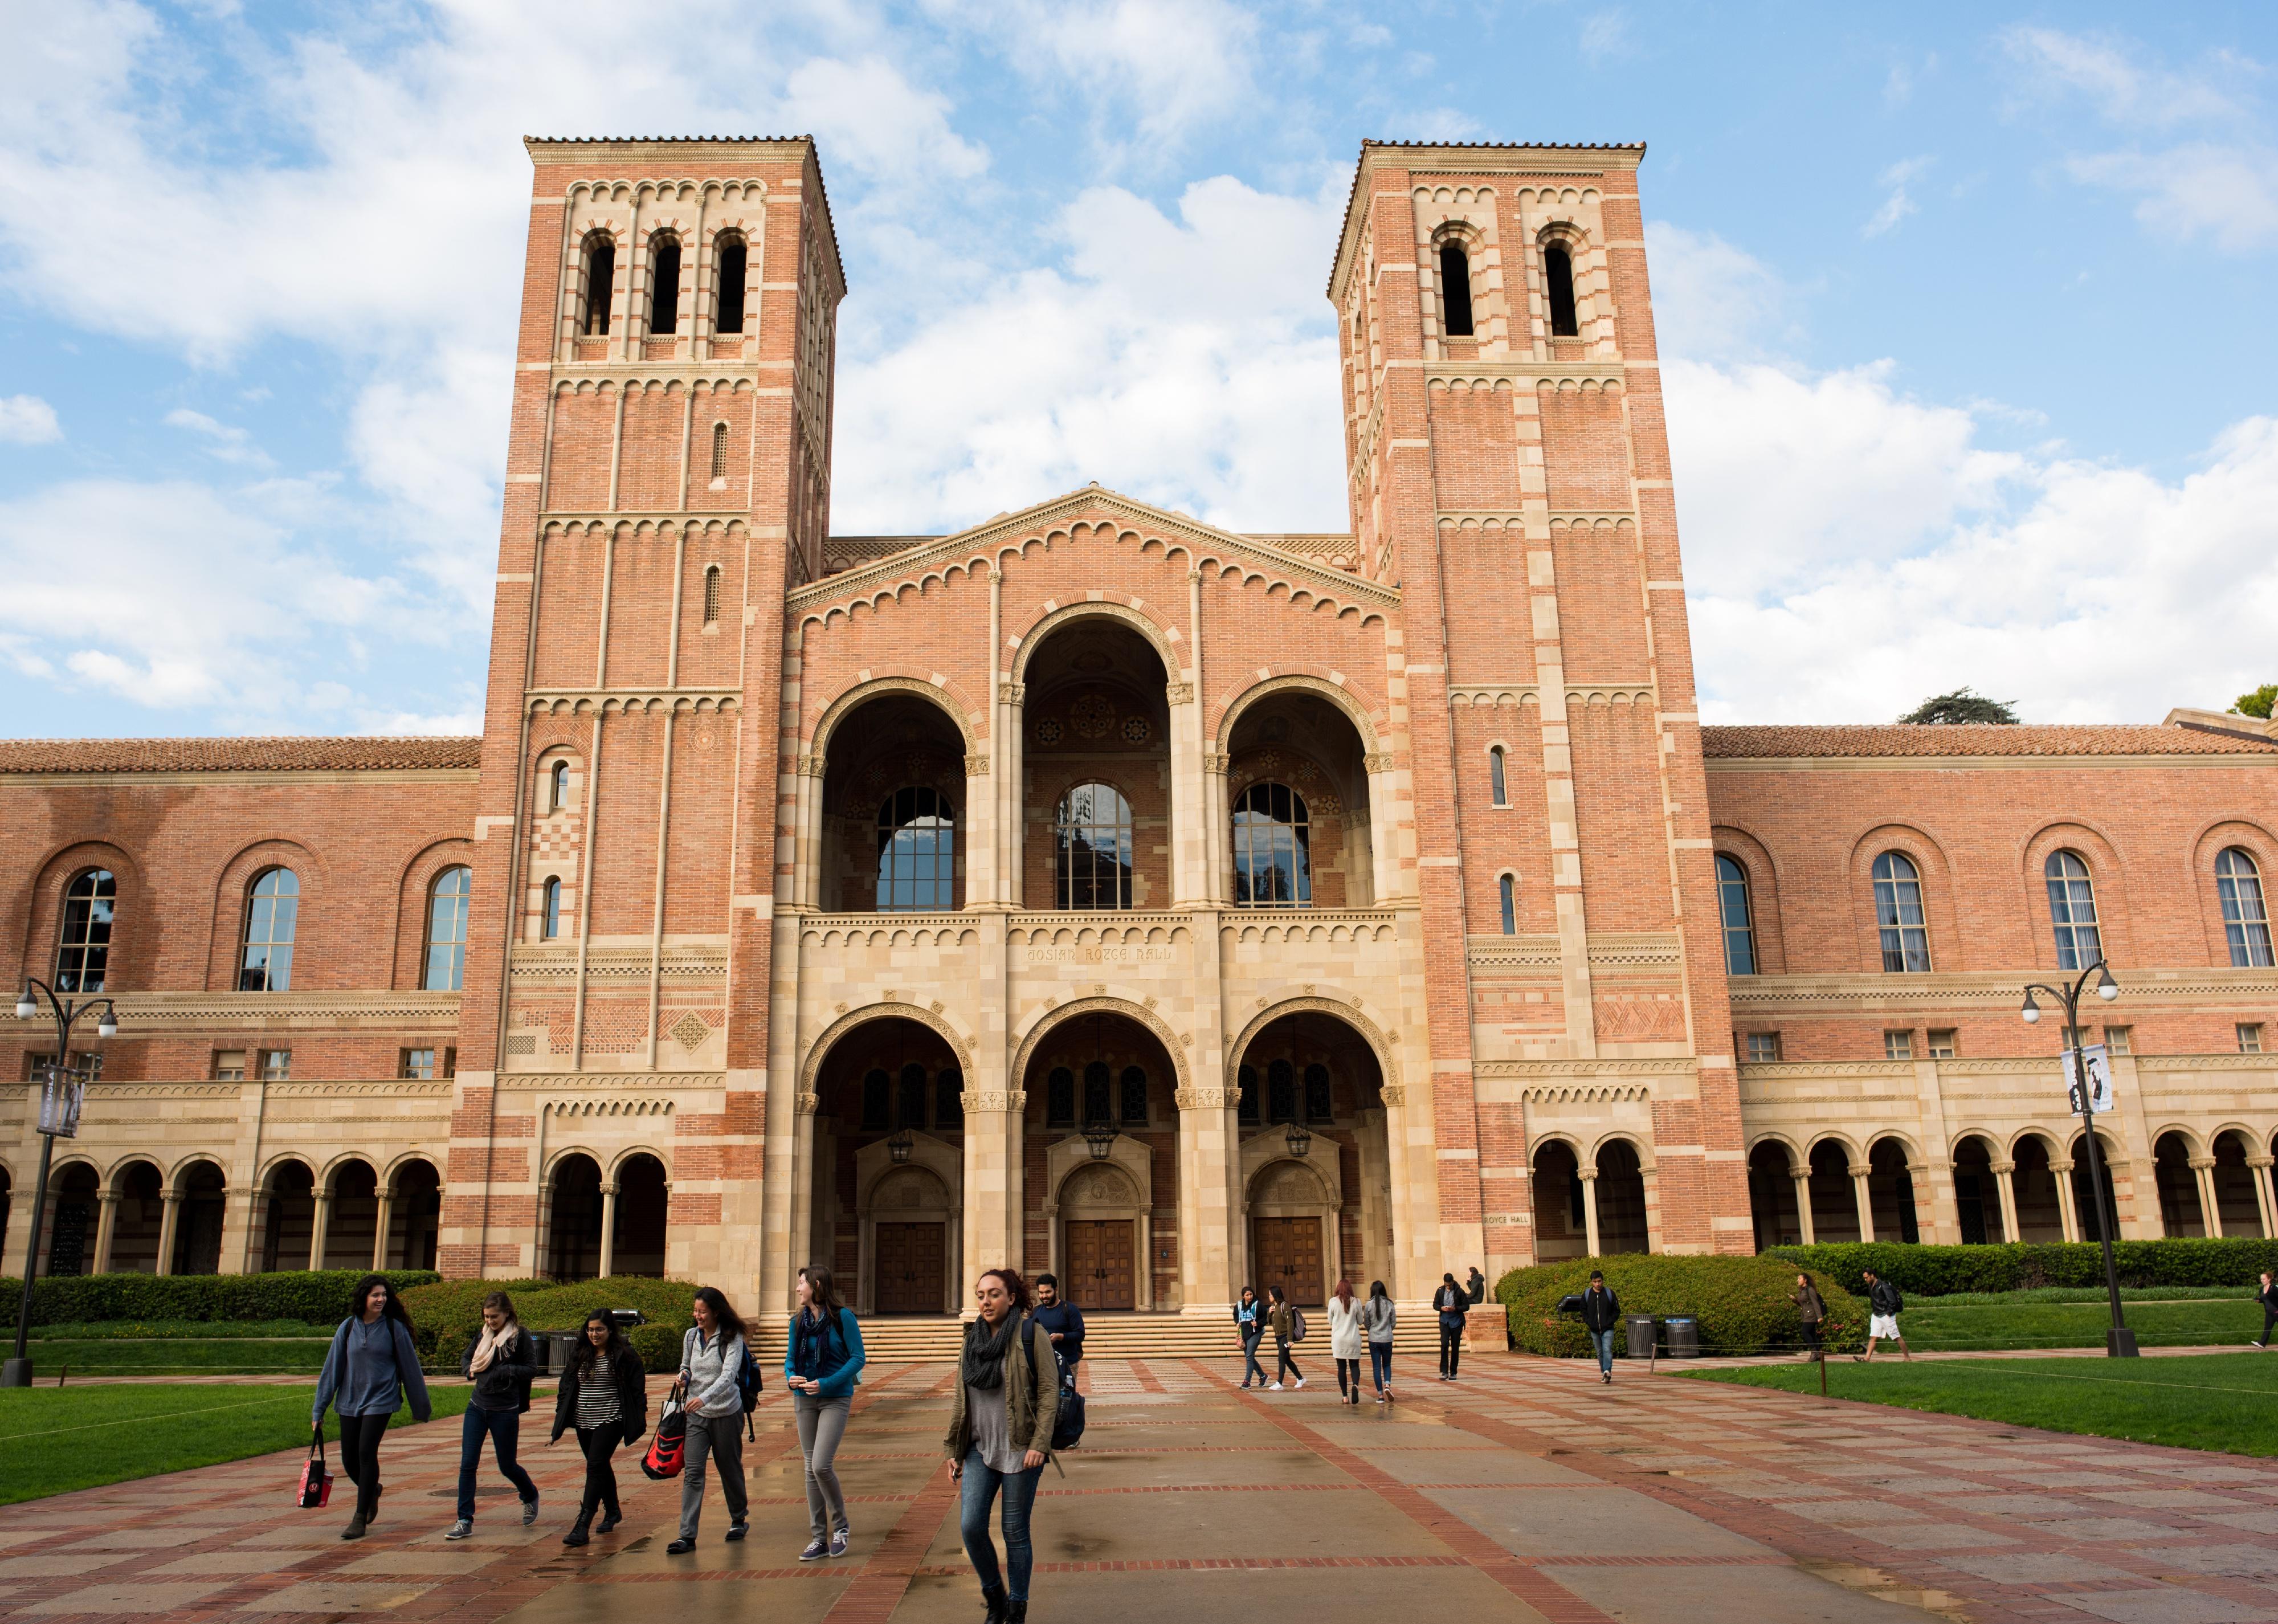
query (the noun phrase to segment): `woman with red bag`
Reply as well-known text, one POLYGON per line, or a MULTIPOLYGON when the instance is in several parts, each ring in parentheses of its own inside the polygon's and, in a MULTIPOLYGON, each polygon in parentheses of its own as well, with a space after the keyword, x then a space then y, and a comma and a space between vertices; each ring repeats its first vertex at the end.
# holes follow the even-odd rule
POLYGON ((560 1383, 551 1442, 557 1442, 565 1430, 574 1429, 587 1466, 578 1518, 561 1543, 572 1547, 587 1544, 596 1509, 604 1512, 597 1531, 610 1533, 623 1519, 611 1457, 620 1444, 632 1444, 646 1432, 645 1370, 609 1312, 597 1308, 586 1316, 578 1349, 560 1383))
POLYGON ((415 1421, 428 1421, 432 1410, 413 1341, 409 1314, 384 1276, 373 1273, 359 1281, 351 1299, 355 1310, 336 1330, 319 1378, 312 1409, 312 1429, 320 1432, 325 1408, 337 1407, 343 1471, 358 1488, 355 1511, 340 1537, 345 1540, 361 1539, 376 1514, 382 1487, 378 1474, 378 1451, 390 1419, 408 1396, 415 1421))

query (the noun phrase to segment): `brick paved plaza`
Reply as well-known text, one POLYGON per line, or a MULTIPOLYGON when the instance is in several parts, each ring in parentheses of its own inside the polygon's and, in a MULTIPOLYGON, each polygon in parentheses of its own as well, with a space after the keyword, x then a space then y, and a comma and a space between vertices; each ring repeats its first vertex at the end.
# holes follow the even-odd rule
MULTIPOLYGON (((1104 1363, 1094 1374, 1090 1435, 1038 1498, 1033 1616, 1143 1623, 1237 1618, 1261 1605, 1310 1624, 1418 1614, 1484 1620, 2019 1620, 2196 1624, 2278 1618, 2278 1465, 1625 1372, 1609 1391, 1583 1365, 1485 1358, 1459 1387, 1413 1381, 1395 1410, 1340 1408, 1326 1360, 1304 1393, 1241 1394, 1223 1368, 1187 1361, 1104 1363)), ((753 1536, 730 1546, 716 1497, 693 1557, 667 1558, 678 1489, 629 1475, 626 1526, 574 1553, 560 1546, 580 1472, 570 1440, 549 1451, 535 1410, 526 1459, 545 1493, 545 1515, 529 1530, 494 1472, 484 1482, 475 1539, 446 1544, 459 1427, 452 1421, 390 1437, 382 1518, 359 1545, 337 1540, 345 1506, 304 1513, 290 1508, 291 1458, 273 1456, 41 1501, 0 1512, 0 1618, 287 1619, 385 1613, 401 1620, 595 1620, 732 1615, 782 1620, 969 1620, 980 1616, 938 1452, 949 1368, 875 1367, 840 1460, 857 1531, 848 1560, 799 1567, 806 1521, 796 1447, 780 1393, 772 1393, 750 1452, 753 1536)))

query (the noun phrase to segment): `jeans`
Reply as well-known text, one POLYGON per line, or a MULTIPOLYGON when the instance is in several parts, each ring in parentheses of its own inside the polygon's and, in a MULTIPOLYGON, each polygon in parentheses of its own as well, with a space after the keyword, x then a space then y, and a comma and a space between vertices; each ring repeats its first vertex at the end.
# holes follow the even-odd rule
POLYGON ((1816 1321, 1802 1321, 1801 1333, 1809 1358, 1816 1359, 1822 1357, 1822 1333, 1820 1322, 1816 1321))
POLYGON ((1262 1330, 1254 1327, 1244 1329, 1242 1333, 1243 1359, 1242 1384, 1248 1386, 1253 1375, 1261 1386, 1268 1378, 1257 1360, 1257 1352, 1262 1338, 1262 1330))
POLYGON ((1005 1584, 1011 1599, 1026 1601, 1033 1559, 1029 1526, 1031 1510, 1043 1467, 1040 1466, 1013 1473, 1001 1473, 983 1463, 977 1446, 969 1449, 962 1468, 960 1533, 964 1547, 985 1591, 1005 1584), (1010 1582, 1001 1573, 988 1527, 990 1505, 1001 1488, 1003 1495, 1002 1525, 1010 1582))
POLYGON ((492 1439, 497 1467, 525 1504, 538 1499, 539 1492, 534 1482, 516 1460, 520 1413, 514 1410, 492 1411, 470 1404, 463 1414, 461 1462, 457 1487, 457 1517, 470 1522, 475 1515, 476 1475, 485 1436, 492 1439))
POLYGON ((1452 1378, 1457 1375, 1464 1331, 1460 1325, 1452 1329, 1443 1324, 1440 1330, 1440 1374, 1443 1376, 1452 1378))
POLYGON ((851 1409, 852 1394, 824 1399, 794 1389, 792 1398, 795 1421, 805 1464, 805 1482, 813 1538, 826 1540, 833 1530, 850 1528, 844 1496, 834 1466, 835 1454, 842 1438, 851 1409))
POLYGON ((1303 1374, 1291 1352, 1291 1344, 1277 1338, 1277 1364, 1275 1377, 1276 1382, 1283 1380, 1285 1375, 1299 1381, 1303 1380, 1303 1374))
POLYGON ((1614 1350, 1615 1329, 1609 1328, 1604 1330, 1588 1332, 1598 1359, 1601 1374, 1610 1375, 1614 1350))
POLYGON ((732 1523, 744 1522, 747 1516, 746 1490, 741 1454, 744 1419, 738 1410, 720 1414, 688 1415, 682 1480, 679 1536, 692 1541, 696 1537, 704 1491, 707 1455, 717 1462, 722 1488, 732 1523))
POLYGON ((1360 1388, 1360 1361, 1356 1359, 1337 1358, 1335 1363, 1340 1395, 1344 1396, 1349 1393, 1357 1399, 1360 1388))
POLYGON ((1388 1390, 1391 1383, 1392 1374, 1391 1362, 1395 1345, 1390 1341, 1381 1342, 1372 1340, 1369 1344, 1372 1380, 1377 1391, 1381 1393, 1388 1390))
POLYGON ((341 1470, 358 1489, 355 1514, 369 1521, 376 1512, 381 1487, 378 1472, 378 1448, 391 1417, 386 1413, 367 1415, 342 1414, 339 1417, 341 1470))
POLYGON ((580 1518, 591 1518, 598 1508, 614 1519, 622 1513, 611 1458, 623 1439, 622 1423, 613 1423, 598 1429, 579 1429, 576 1435, 587 1467, 580 1504, 580 1518))

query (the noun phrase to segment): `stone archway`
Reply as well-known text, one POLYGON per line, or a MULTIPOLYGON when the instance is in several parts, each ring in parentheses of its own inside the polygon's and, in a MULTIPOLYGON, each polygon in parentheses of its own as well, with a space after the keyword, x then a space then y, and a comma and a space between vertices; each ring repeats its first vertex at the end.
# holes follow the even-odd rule
POLYGON ((1294 1305, 1317 1306, 1325 1303, 1344 1266, 1338 1240, 1342 1191, 1326 1168, 1289 1154, 1280 1136, 1269 1130, 1243 1143, 1244 1184, 1255 1283, 1262 1294, 1272 1285, 1281 1285, 1294 1305))
POLYGON ((893 1163, 882 1143, 858 1154, 858 1179, 863 1191, 858 1205, 859 1247, 854 1292, 859 1312, 882 1316, 955 1313, 959 1292, 962 1212, 956 1188, 959 1157, 944 1141, 924 1138, 939 1154, 906 1164, 893 1163))
POLYGON ((1152 1271, 1145 1266, 1153 1251, 1152 1213, 1145 1196, 1150 1157, 1138 1140, 1118 1135, 1108 1159, 1093 1158, 1080 1140, 1054 1145, 1050 1157, 1051 1195, 1043 1209, 1052 1229, 1052 1270, 1067 1298, 1087 1312, 1152 1309, 1152 1271), (1072 1142, 1081 1150, 1081 1158, 1065 1149, 1072 1142))

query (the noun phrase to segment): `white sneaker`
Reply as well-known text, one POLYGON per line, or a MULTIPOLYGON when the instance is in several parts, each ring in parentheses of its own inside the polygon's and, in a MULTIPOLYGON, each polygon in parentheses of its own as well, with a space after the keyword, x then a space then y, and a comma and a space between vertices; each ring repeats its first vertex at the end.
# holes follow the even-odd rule
POLYGON ((1283 1384, 1278 1381, 1269 1383, 1266 1390, 1282 1390, 1283 1384))
POLYGON ((1295 1383, 1295 1387, 1299 1390, 1303 1389, 1306 1385, 1306 1382, 1304 1378, 1299 1377, 1295 1383))

